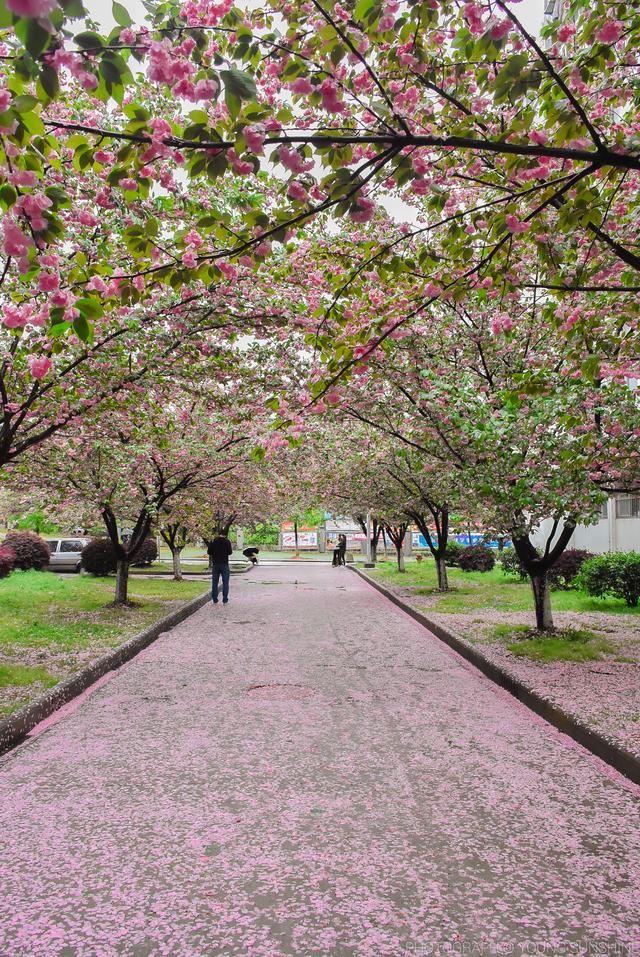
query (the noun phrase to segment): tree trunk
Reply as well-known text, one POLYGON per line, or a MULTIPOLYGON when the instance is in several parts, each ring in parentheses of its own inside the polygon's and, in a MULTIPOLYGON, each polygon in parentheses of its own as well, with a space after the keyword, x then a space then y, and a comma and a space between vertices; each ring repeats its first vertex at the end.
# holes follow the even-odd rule
POLYGON ((374 563, 377 561, 377 540, 372 537, 371 542, 370 550, 371 562, 374 563))
POLYGON ((179 548, 171 547, 173 567, 173 574, 174 580, 179 581, 183 580, 181 565, 181 549, 179 548))
POLYGON ((551 607, 550 596, 550 591, 547 579, 547 572, 531 574, 531 582, 534 600, 536 620, 536 626, 539 631, 550 631, 554 630, 554 626, 551 607))
POLYGON ((449 591, 447 570, 445 562, 444 556, 435 557, 438 585, 438 590, 444 592, 449 591))
POLYGON ((396 546, 398 571, 401 572, 405 572, 405 565, 403 547, 402 541, 399 546, 396 546))
POLYGON ((119 559, 117 563, 116 574, 116 587, 114 604, 119 605, 126 605, 128 596, 128 586, 129 564, 128 560, 119 559))

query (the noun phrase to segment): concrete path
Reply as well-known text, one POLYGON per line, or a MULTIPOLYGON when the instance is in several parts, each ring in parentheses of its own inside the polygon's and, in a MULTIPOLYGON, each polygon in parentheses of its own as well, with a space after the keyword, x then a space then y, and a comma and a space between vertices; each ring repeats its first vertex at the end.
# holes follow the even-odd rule
POLYGON ((233 579, 230 605, 208 606, 155 643, 52 726, 0 761, 0 953, 5 957, 91 957, 175 955, 179 957, 379 957, 422 954, 630 955, 640 953, 640 796, 636 789, 495 687, 348 570, 312 565, 259 568, 233 579))

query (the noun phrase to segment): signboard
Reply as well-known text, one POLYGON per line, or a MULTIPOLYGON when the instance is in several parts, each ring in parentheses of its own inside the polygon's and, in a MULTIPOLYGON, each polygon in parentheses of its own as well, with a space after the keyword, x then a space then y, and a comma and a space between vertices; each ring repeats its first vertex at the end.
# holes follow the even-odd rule
MULTIPOLYGON (((302 531, 298 530, 298 548, 305 549, 317 548, 318 544, 318 538, 317 531, 302 531)), ((295 549, 296 544, 294 531, 282 531, 282 547, 295 549)))
MULTIPOLYGON (((461 534, 450 536, 450 541, 454 541, 466 546, 470 544, 474 545, 483 544, 492 548, 498 548, 499 543, 493 540, 485 542, 483 533, 472 533, 470 534, 461 534)), ((419 549, 427 549, 427 543, 422 533, 413 531, 412 534, 412 548, 419 549)), ((431 536, 433 544, 437 547, 437 535, 433 532, 431 536)), ((504 545, 508 546, 512 543, 507 540, 504 545)))

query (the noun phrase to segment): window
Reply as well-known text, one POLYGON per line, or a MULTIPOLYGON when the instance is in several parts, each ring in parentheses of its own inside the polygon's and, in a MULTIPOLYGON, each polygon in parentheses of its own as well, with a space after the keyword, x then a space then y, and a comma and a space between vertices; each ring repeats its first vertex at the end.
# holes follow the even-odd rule
POLYGON ((617 517, 622 518, 631 518, 640 517, 640 496, 621 496, 616 499, 616 509, 617 517))
POLYGON ((83 545, 82 541, 74 540, 64 540, 61 544, 60 552, 78 552, 82 551, 83 545))
POLYGON ((47 540, 46 544, 47 544, 50 550, 50 552, 54 552, 57 550, 58 544, 58 540, 47 540))

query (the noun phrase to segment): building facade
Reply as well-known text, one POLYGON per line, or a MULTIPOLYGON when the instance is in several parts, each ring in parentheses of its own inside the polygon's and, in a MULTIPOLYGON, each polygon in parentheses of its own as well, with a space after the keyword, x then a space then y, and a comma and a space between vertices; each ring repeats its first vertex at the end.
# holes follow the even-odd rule
MULTIPOLYGON (((640 495, 617 495, 604 504, 597 523, 590 525, 578 525, 575 530, 567 547, 586 550, 596 554, 614 551, 640 551, 640 495)), ((552 519, 544 521, 532 537, 534 545, 538 547, 544 546, 552 525, 552 519)))

